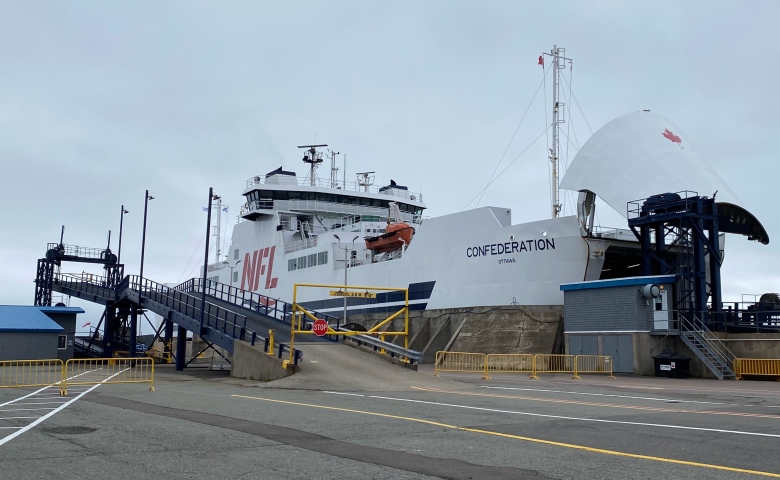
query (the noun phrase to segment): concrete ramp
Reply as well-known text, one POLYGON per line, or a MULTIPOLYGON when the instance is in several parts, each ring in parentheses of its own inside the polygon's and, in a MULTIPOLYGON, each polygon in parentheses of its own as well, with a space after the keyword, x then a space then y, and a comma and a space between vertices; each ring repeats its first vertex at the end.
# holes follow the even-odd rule
POLYGON ((344 344, 309 344, 299 346, 303 352, 303 360, 300 371, 292 376, 264 384, 264 387, 288 389, 350 391, 388 391, 411 390, 412 386, 431 387, 433 383, 440 382, 429 373, 420 373, 400 365, 393 364, 373 354, 344 344))

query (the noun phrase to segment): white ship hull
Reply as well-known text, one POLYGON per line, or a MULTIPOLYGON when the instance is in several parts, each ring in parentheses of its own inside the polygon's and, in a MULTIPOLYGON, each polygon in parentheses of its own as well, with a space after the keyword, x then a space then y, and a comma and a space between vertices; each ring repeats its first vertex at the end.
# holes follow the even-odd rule
MULTIPOLYGON (((361 235, 353 245, 357 253, 347 273, 349 285, 410 288, 410 309, 438 309, 506 305, 563 305, 560 284, 599 278, 604 256, 590 258, 589 245, 581 235, 578 219, 572 216, 515 225, 510 225, 510 211, 493 207, 485 207, 426 220, 418 227, 413 241, 398 259, 372 263, 361 235)), ((344 285, 345 246, 352 252, 352 243, 338 242, 330 232, 318 235, 315 246, 285 254, 284 234, 275 228, 276 221, 243 221, 235 227, 228 262, 242 261, 236 266, 233 286, 285 301, 292 301, 294 283, 344 285), (290 271, 290 261, 327 252, 327 263, 290 271)), ((297 294, 298 301, 311 308, 338 316, 343 308, 343 298, 329 297, 328 288, 301 288, 297 294)), ((349 298, 349 313, 371 313, 400 304, 398 295, 379 294, 376 300, 349 298)), ((207 277, 230 285, 230 269, 211 269, 207 277)), ((336 231, 342 241, 357 236, 352 232, 336 231)))

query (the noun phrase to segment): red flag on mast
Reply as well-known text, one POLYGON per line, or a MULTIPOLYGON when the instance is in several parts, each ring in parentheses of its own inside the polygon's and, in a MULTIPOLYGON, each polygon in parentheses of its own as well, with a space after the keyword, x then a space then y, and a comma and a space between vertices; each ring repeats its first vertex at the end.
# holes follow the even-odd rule
POLYGON ((89 325, 91 325, 91 324, 90 322, 86 322, 82 327, 83 328, 89 325))
POLYGON ((544 66, 544 62, 543 55, 540 55, 538 58, 538 65, 540 65, 544 66))

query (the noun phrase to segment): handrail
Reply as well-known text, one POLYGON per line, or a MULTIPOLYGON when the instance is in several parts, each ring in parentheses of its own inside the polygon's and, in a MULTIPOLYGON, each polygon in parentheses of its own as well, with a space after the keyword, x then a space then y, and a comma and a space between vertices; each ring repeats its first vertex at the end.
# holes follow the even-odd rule
MULTIPOLYGON (((416 351, 401 347, 390 342, 384 341, 368 335, 354 335, 350 336, 343 336, 347 339, 356 342, 360 345, 364 343, 374 347, 374 350, 383 349, 390 353, 391 357, 399 356, 408 358, 412 364, 421 362, 423 358, 422 352, 416 351)), ((352 331, 343 327, 338 327, 333 330, 341 331, 352 331)))
POLYGON ((689 320, 685 315, 679 313, 683 330, 699 337, 713 353, 717 356, 719 360, 727 366, 731 365, 731 370, 735 369, 735 361, 736 357, 721 341, 718 337, 714 335, 708 327, 699 319, 694 314, 693 321, 689 320))

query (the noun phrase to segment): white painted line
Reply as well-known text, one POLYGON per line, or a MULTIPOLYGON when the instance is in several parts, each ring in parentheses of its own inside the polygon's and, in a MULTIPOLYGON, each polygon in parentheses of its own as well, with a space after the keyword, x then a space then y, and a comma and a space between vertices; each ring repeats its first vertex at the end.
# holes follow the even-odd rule
POLYGON ((6 409, 0 410, 0 412, 21 411, 26 411, 47 410, 52 410, 56 408, 54 407, 43 407, 39 408, 30 408, 10 409, 6 409))
POLYGON ((435 402, 410 399, 376 396, 368 396, 368 398, 373 398, 441 406, 467 409, 499 413, 503 413, 528 416, 559 419, 576 421, 630 425, 688 430, 735 434, 753 436, 780 438, 780 434, 761 433, 731 430, 706 428, 664 424, 659 424, 598 419, 573 417, 507 410, 493 409, 488 408, 454 404, 450 404, 435 402))
POLYGON ((324 391, 323 393, 334 394, 339 395, 354 396, 363 397, 366 395, 351 393, 338 392, 328 391, 324 391))
POLYGON ((34 392, 19 398, 5 402, 5 403, 0 404, 0 407, 2 407, 18 401, 29 397, 49 388, 50 388, 50 386, 46 386, 34 392))
POLYGON ((652 397, 626 396, 627 395, 606 394, 583 392, 561 391, 557 390, 511 387, 490 386, 480 385, 481 388, 491 389, 510 390, 552 393, 560 393, 572 395, 578 395, 595 396, 621 398, 632 399, 656 401, 682 403, 708 404, 715 405, 731 405, 726 403, 699 401, 671 399, 652 397))
POLYGON ((83 396, 101 385, 112 378, 129 369, 129 368, 120 371, 102 381, 101 383, 93 386, 59 407, 39 418, 35 421, 24 427, 16 432, 1 439, 0 440, 0 446, 6 443, 36 426, 78 400, 83 396))

